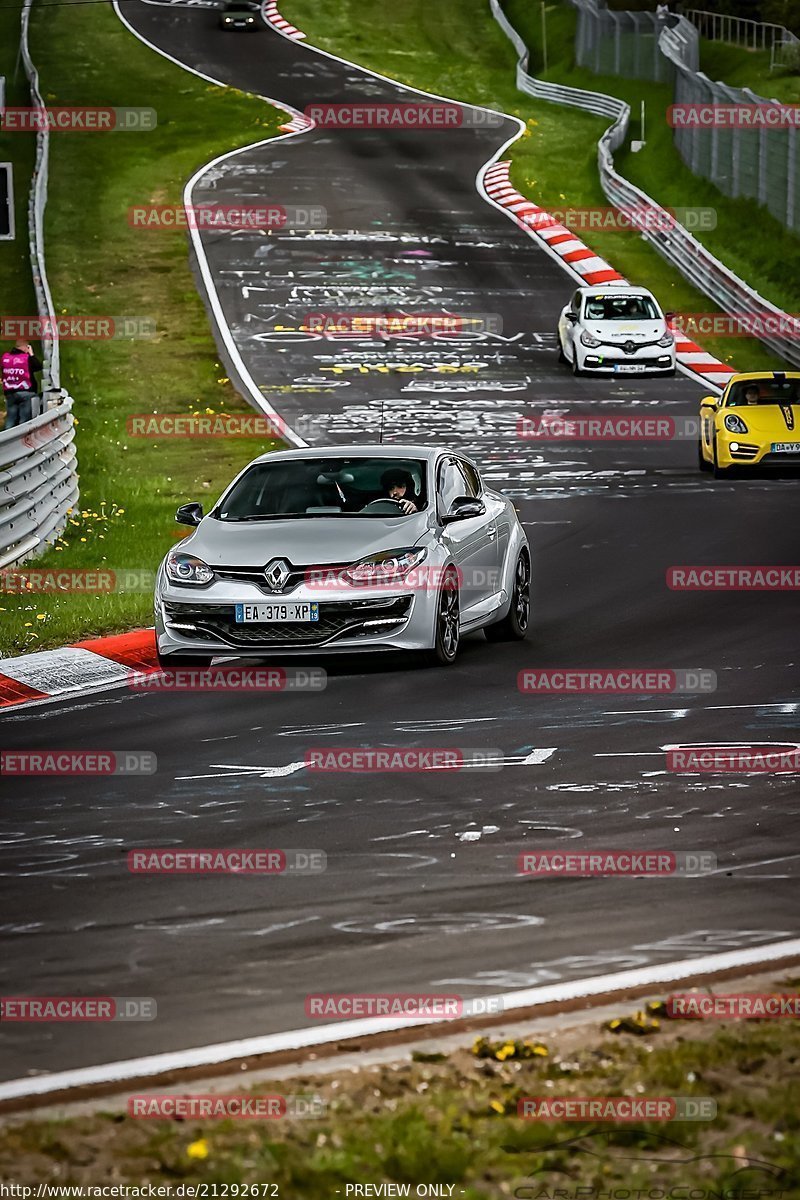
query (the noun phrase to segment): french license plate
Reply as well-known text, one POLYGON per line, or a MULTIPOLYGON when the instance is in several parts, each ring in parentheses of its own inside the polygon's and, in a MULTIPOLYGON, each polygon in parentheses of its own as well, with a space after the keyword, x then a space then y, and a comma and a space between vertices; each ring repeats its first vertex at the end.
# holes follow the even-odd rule
POLYGON ((622 373, 644 373, 648 369, 646 364, 624 363, 620 364, 615 364, 614 368, 615 372, 622 373))
POLYGON ((269 622, 292 623, 310 623, 319 621, 319 604, 312 602, 266 603, 235 604, 235 623, 265 623, 269 622))
POLYGON ((796 442, 788 443, 785 442, 781 443, 772 443, 771 448, 771 453, 800 454, 800 442, 796 442))

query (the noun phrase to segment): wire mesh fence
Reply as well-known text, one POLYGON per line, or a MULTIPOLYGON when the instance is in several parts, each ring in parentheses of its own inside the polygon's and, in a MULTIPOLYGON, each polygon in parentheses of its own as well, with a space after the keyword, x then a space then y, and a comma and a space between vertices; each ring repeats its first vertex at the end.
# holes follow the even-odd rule
POLYGON ((797 108, 709 78, 699 70, 699 36, 714 36, 750 48, 769 49, 774 56, 799 43, 784 27, 694 10, 677 17, 664 8, 659 12, 610 11, 595 0, 572 0, 577 11, 576 62, 596 73, 673 84, 674 102, 671 112, 676 149, 693 173, 712 181, 726 196, 753 198, 787 228, 800 233, 800 172, 798 168, 797 108))

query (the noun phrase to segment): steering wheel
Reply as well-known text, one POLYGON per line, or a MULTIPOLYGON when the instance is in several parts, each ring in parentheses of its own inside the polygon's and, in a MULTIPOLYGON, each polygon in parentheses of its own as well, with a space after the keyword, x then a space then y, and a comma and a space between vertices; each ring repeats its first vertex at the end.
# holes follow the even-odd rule
POLYGON ((385 497, 372 500, 365 505, 360 511, 364 512, 382 505, 392 505, 394 508, 402 510, 403 501, 390 497, 385 497))

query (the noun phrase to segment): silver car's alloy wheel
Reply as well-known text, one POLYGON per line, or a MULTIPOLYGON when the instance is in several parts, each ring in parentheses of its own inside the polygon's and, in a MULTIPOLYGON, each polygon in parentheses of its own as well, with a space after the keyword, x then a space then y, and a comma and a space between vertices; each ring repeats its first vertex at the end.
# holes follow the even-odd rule
POLYGON ((512 600, 512 608, 515 612, 517 625, 522 632, 527 631, 530 612, 530 570, 527 555, 521 554, 518 560, 515 575, 514 590, 512 600))
POLYGON ((488 641, 522 640, 526 637, 530 618, 530 587, 531 575, 530 562, 527 553, 523 551, 519 555, 516 563, 510 608, 508 614, 502 620, 484 628, 484 633, 488 641))
POLYGON ((448 570, 445 575, 442 588, 439 594, 437 606, 434 647, 429 653, 430 660, 439 665, 450 665, 456 660, 460 642, 460 601, 457 578, 454 571, 448 570))

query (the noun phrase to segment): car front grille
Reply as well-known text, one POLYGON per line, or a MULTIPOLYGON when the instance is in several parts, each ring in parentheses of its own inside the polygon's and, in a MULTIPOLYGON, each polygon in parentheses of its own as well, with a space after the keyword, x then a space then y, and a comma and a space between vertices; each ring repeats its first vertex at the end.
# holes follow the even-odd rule
POLYGON ((403 623, 409 615, 412 596, 395 598, 366 599, 361 601, 320 603, 319 620, 313 623, 236 623, 234 605, 188 604, 165 602, 164 608, 166 623, 175 623, 176 631, 188 639, 221 641, 232 647, 292 648, 300 646, 321 647, 344 637, 358 637, 374 635, 382 630, 390 631, 403 623))
POLYGON ((638 350, 657 345, 659 339, 639 341, 635 341, 631 338, 618 341, 603 341, 602 345, 622 350, 627 354, 633 354, 638 350))
POLYGON ((775 466, 786 468, 800 469, 800 454, 791 454, 785 453, 769 452, 763 456, 758 465, 775 466))
POLYGON ((290 573, 283 588, 277 593, 267 586, 264 575, 264 568, 232 566, 214 567, 216 578, 230 582, 247 582, 256 586, 267 596, 286 595, 305 582, 313 583, 322 579, 323 583, 328 582, 353 563, 349 561, 342 563, 320 564, 296 566, 289 563, 290 573))

